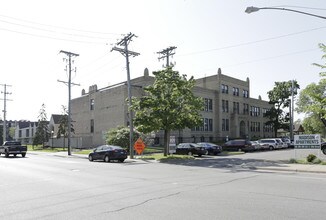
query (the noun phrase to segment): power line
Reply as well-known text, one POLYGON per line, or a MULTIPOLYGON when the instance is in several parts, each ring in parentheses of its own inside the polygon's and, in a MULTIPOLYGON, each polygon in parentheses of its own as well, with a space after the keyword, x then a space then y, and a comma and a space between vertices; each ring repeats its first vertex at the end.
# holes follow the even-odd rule
POLYGON ((42 38, 52 39, 55 40, 66 41, 78 43, 96 44, 108 44, 104 42, 94 42, 88 41, 76 40, 61 38, 54 37, 42 35, 33 34, 24 32, 16 31, 4 28, 0 28, 0 30, 2 30, 15 33, 26 35, 42 38))
POLYGON ((321 27, 315 28, 314 28, 298 32, 291 33, 289 34, 281 35, 274 37, 267 38, 259 40, 242 43, 228 46, 212 49, 205 50, 193 52, 188 53, 179 55, 180 56, 187 56, 197 54, 213 52, 215 51, 222 50, 239 47, 263 42, 268 41, 274 40, 287 37, 304 33, 317 30, 324 29, 326 28, 326 26, 321 27))
POLYGON ((64 29, 64 30, 75 31, 87 33, 97 34, 106 35, 121 35, 117 33, 100 32, 85 30, 70 28, 57 26, 45 24, 34 22, 17 18, 12 17, 4 15, 0 15, 0 17, 3 17, 19 21, 22 21, 26 23, 37 24, 35 25, 45 26, 53 28, 64 29))

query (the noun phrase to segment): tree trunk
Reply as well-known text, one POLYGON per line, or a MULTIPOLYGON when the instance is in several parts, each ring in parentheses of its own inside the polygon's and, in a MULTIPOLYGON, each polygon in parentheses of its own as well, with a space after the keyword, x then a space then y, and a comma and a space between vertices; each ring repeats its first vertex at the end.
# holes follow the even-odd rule
POLYGON ((170 136, 170 130, 164 130, 164 156, 168 156, 169 152, 169 148, 170 136))

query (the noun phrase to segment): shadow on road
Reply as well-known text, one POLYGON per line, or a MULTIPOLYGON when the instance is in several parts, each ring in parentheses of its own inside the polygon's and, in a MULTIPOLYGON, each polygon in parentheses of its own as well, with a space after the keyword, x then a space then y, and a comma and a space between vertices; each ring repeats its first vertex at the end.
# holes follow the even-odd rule
POLYGON ((197 158, 194 160, 182 160, 174 159, 162 161, 161 163, 169 164, 174 165, 190 166, 195 167, 218 168, 221 169, 230 169, 234 171, 234 169, 244 169, 249 170, 247 169, 255 170, 257 166, 258 167, 285 167, 288 165, 287 164, 276 161, 272 161, 256 159, 251 159, 231 158, 197 158))

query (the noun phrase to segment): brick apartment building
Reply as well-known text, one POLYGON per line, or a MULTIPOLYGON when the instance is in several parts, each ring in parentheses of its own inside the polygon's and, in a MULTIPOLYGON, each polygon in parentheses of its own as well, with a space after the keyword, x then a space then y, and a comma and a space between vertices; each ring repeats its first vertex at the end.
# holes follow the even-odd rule
MULTIPOLYGON (((262 98, 255 99, 250 97, 250 82, 248 77, 245 81, 230 77, 221 73, 221 69, 219 69, 217 74, 212 76, 196 79, 196 84, 193 90, 195 95, 204 99, 205 103, 204 110, 201 112, 203 120, 202 125, 191 129, 187 128, 182 130, 172 131, 171 135, 175 136, 177 143, 182 142, 193 142, 206 141, 215 142, 233 138, 247 138, 252 139, 273 136, 273 130, 271 126, 265 126, 267 119, 263 117, 264 113, 272 106, 266 101, 260 99, 262 98)), ((128 96, 127 83, 123 82, 118 84, 99 89, 96 85, 90 86, 87 93, 84 89, 80 97, 71 100, 71 116, 74 122, 75 134, 72 136, 82 139, 81 143, 82 147, 94 147, 105 143, 105 133, 110 129, 121 125, 128 126, 129 122, 128 106, 126 100, 128 96)), ((147 67, 143 76, 131 80, 131 86, 132 96, 140 97, 144 95, 144 87, 153 84, 155 78, 150 76, 147 67)), ((163 144, 163 133, 159 132, 155 134, 155 144, 163 144)))

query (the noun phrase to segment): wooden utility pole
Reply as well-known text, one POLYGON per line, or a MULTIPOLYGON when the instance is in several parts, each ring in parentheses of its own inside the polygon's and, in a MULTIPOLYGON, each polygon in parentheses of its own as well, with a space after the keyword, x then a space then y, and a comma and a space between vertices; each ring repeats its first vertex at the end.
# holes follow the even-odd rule
POLYGON ((68 82, 63 81, 59 80, 57 81, 64 83, 68 85, 68 155, 71 155, 71 104, 70 106, 71 98, 71 85, 78 85, 79 87, 79 84, 72 83, 71 80, 71 72, 72 70, 71 65, 72 61, 71 58, 79 56, 79 54, 77 54, 61 50, 60 53, 63 53, 67 55, 68 57, 68 68, 69 73, 68 82))
POLYGON ((131 97, 132 99, 131 90, 130 77, 129 58, 130 55, 134 57, 140 55, 139 53, 128 50, 128 46, 133 37, 138 37, 133 34, 131 33, 130 33, 117 43, 118 46, 122 46, 124 48, 120 48, 115 46, 111 49, 111 53, 114 50, 119 52, 124 56, 126 57, 127 78, 128 91, 129 109, 129 119, 130 135, 129 142, 130 157, 132 160, 134 155, 133 144, 133 113, 131 109, 132 102, 131 97))
POLYGON ((3 144, 7 139, 7 131, 6 127, 7 129, 6 114, 6 101, 13 101, 8 99, 7 100, 7 95, 12 94, 8 92, 7 91, 7 87, 9 87, 12 85, 2 84, 0 85, 4 86, 4 91, 0 93, 3 93, 4 94, 4 98, 1 100, 4 100, 4 104, 3 117, 3 144))

